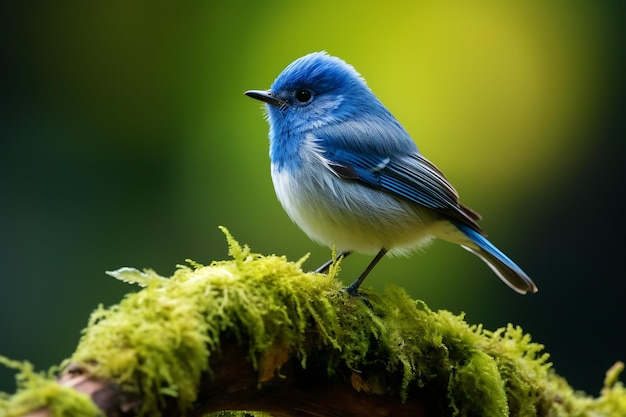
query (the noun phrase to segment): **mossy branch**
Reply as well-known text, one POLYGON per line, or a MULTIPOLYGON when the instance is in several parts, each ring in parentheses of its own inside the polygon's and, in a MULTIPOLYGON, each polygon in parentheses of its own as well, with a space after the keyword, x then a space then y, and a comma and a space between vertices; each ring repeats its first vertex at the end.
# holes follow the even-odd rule
POLYGON ((463 318, 446 311, 433 312, 423 302, 410 299, 402 290, 391 286, 382 294, 363 290, 374 308, 344 293, 335 278, 339 266, 333 265, 328 276, 301 271, 303 259, 293 264, 282 257, 257 255, 237 243, 225 230, 233 259, 204 266, 190 261, 190 266, 180 266, 173 276, 165 279, 154 272, 126 268, 110 273, 117 278, 144 287, 140 292, 128 294, 117 306, 95 310, 73 356, 62 365, 59 379, 35 373, 29 365, 2 359, 4 364, 19 369, 17 394, 0 397, 0 416, 42 415, 173 416, 199 416, 222 410, 260 410, 276 416, 441 416, 626 416, 626 390, 617 378, 624 364, 619 364, 608 373, 602 394, 595 399, 576 392, 561 378, 554 374, 542 347, 513 325, 492 332, 466 323, 463 318))

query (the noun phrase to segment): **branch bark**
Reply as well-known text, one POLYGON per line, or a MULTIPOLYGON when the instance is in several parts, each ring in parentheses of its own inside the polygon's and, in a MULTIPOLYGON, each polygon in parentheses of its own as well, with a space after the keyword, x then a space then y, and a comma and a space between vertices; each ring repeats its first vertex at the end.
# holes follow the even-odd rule
MULTIPOLYGON (((167 401, 163 406, 162 415, 172 417, 183 416, 204 416, 210 413, 225 410, 262 410, 276 417, 305 416, 320 416, 335 417, 355 415, 364 416, 426 416, 424 402, 412 398, 404 402, 391 395, 372 395, 356 390, 352 382, 343 378, 320 378, 321 372, 303 370, 296 361, 290 361, 281 368, 282 374, 260 383, 258 373, 252 366, 245 351, 236 342, 232 341, 224 345, 224 349, 211 360, 212 376, 205 375, 199 387, 198 397, 192 408, 184 412, 176 407, 175 401, 167 401)), ((59 382, 89 396, 95 404, 109 416, 132 416, 141 397, 126 394, 109 381, 89 375, 89 370, 73 364, 66 369, 59 382)), ((28 416, 41 416, 45 415, 32 413, 28 416)))

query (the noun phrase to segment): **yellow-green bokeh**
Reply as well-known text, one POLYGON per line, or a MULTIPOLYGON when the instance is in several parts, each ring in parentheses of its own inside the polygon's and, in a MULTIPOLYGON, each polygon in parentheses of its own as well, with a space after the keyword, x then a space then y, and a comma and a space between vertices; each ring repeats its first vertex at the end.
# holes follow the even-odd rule
POLYGON ((413 135, 422 149, 433 159, 444 165, 450 176, 480 183, 495 193, 533 184, 552 171, 554 161, 568 169, 588 143, 581 143, 580 130, 589 129, 598 109, 597 104, 606 86, 605 72, 608 58, 603 49, 602 22, 593 6, 539 2, 414 2, 392 3, 381 12, 380 2, 361 2, 358 8, 347 2, 328 7, 307 8, 298 3, 287 3, 268 20, 258 22, 258 35, 252 39, 254 62, 267 62, 264 66, 280 68, 293 58, 312 50, 325 49, 346 59, 365 75, 370 85, 413 135), (308 36, 317 21, 323 29, 308 36), (280 41, 280 47, 268 50, 267 45, 280 41))

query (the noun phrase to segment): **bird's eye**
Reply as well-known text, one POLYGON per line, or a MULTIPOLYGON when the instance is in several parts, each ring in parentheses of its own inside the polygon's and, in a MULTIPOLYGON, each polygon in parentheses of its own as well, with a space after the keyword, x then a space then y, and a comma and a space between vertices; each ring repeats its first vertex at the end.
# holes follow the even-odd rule
POLYGON ((308 102, 311 99, 312 95, 310 91, 306 90, 301 90, 296 92, 295 97, 299 102, 304 103, 308 102))

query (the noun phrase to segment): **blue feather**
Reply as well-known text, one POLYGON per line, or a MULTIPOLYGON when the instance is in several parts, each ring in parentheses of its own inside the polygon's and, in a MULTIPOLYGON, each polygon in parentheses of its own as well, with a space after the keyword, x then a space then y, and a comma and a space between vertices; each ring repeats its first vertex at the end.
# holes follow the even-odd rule
POLYGON ((465 245, 461 245, 467 250, 473 253, 482 259, 502 280, 514 290, 523 294, 527 291, 536 292, 537 288, 533 282, 523 270, 513 261, 500 250, 496 247, 484 236, 466 225, 453 220, 452 223, 474 243, 476 247, 465 245))
POLYGON ((476 230, 480 230, 475 222, 476 218, 474 213, 465 209, 458 201, 458 194, 445 178, 443 174, 417 152, 398 158, 393 158, 374 155, 365 155, 340 149, 332 152, 327 150, 324 155, 332 164, 346 168, 351 168, 358 176, 358 180, 365 184, 424 206, 447 214, 463 222, 476 230))

